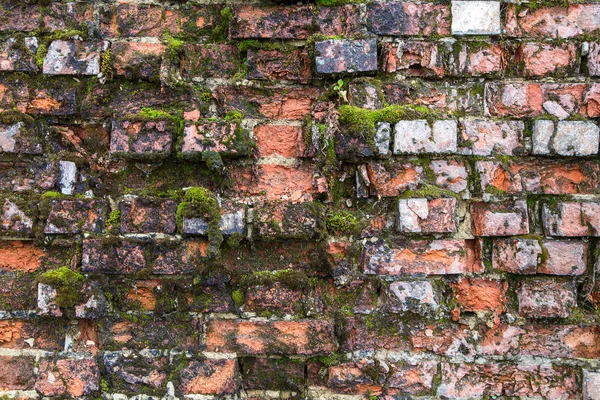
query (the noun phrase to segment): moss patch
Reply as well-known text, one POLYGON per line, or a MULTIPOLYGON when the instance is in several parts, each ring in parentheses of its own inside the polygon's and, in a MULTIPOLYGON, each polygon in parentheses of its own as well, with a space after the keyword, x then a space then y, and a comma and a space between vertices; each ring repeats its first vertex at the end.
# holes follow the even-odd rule
POLYGON ((39 282, 53 287, 57 291, 56 304, 62 307, 69 308, 74 306, 81 301, 81 290, 85 281, 84 276, 80 273, 73 271, 67 267, 62 267, 55 270, 51 270, 44 273, 39 277, 39 282))
POLYGON ((208 189, 201 187, 195 187, 187 190, 185 193, 183 202, 179 204, 177 211, 177 222, 180 227, 183 223, 183 218, 202 217, 207 219, 208 223, 208 236, 209 242, 208 255, 215 258, 219 252, 220 246, 223 241, 223 236, 219 228, 219 224, 221 216, 219 203, 215 195, 208 189))

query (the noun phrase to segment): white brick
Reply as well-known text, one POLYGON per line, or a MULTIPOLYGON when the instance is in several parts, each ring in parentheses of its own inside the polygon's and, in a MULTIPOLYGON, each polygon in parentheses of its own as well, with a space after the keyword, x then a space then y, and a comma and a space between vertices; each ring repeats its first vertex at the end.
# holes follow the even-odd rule
POLYGON ((587 156, 597 154, 599 149, 600 129, 593 121, 559 121, 555 128, 555 122, 548 120, 539 120, 534 123, 533 135, 532 139, 533 143, 533 154, 540 155, 556 154, 563 156, 587 156))
POLYGON ((408 153, 408 154, 431 153, 452 153, 457 151, 457 123, 453 120, 447 120, 435 121, 432 128, 426 120, 408 120, 399 122, 395 125, 394 132, 394 154, 408 153))
POLYGON ((500 34, 500 2, 494 1, 453 1, 451 9, 452 15, 452 35, 473 35, 500 34))

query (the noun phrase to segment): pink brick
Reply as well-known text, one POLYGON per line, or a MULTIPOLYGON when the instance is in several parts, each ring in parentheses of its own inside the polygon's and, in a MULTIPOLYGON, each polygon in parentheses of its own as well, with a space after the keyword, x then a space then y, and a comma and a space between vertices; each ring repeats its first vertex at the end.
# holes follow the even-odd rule
POLYGON ((600 203, 590 202, 560 202, 555 205, 544 203, 542 207, 542 218, 545 234, 551 236, 563 236, 567 237, 588 236, 600 236, 600 203))
POLYGON ((440 233, 449 232, 454 232, 457 228, 457 201, 453 198, 442 198, 429 200, 425 198, 408 198, 399 200, 398 217, 398 231, 403 232, 440 233))
POLYGON ((523 141, 524 122, 520 121, 505 121, 483 120, 464 120, 462 134, 463 144, 463 152, 467 154, 480 155, 488 155, 499 154, 514 155, 521 154, 525 151, 523 141))
POLYGON ((558 73, 565 73, 574 67, 576 60, 576 47, 573 42, 557 45, 533 43, 522 44, 519 50, 519 55, 523 63, 523 73, 527 76, 541 76, 558 73))
POLYGON ((575 289, 572 282, 564 281, 555 281, 548 279, 543 279, 537 278, 521 282, 518 292, 519 312, 522 316, 533 318, 558 317, 567 318, 571 311, 576 304, 575 289))
POLYGON ((543 94, 541 85, 537 83, 508 83, 492 82, 485 85, 485 100, 486 112, 493 116, 506 117, 513 117, 538 116, 543 114, 542 103, 543 105, 543 94))
POLYGON ((471 213, 473 234, 477 236, 499 236, 522 235, 529 233, 527 205, 523 199, 508 203, 493 203, 477 202, 471 204, 471 213))
POLYGON ((518 37, 529 36, 539 38, 568 38, 594 32, 600 28, 600 6, 596 4, 572 4, 567 7, 545 7, 535 10, 524 10, 518 13, 514 5, 509 5, 507 9, 506 22, 506 31, 509 36, 518 37))

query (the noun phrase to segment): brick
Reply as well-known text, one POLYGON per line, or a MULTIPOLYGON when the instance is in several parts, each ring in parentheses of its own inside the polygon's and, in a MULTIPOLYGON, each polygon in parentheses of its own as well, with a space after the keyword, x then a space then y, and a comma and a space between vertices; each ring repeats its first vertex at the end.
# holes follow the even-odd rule
POLYGON ((104 241, 100 239, 86 239, 83 241, 82 262, 82 272, 101 272, 107 274, 137 273, 146 267, 146 263, 143 246, 134 242, 128 241, 117 241, 119 242, 104 241))
POLYGON ((19 310, 19 311, 35 309, 37 300, 37 283, 34 276, 30 274, 19 273, 15 271, 0 271, 0 309, 7 311, 19 310))
POLYGON ((73 162, 69 161, 59 161, 59 175, 58 186, 62 194, 67 195, 73 195, 77 181, 78 171, 77 165, 73 162))
POLYGON ((380 242, 366 245, 363 264, 363 270, 365 274, 391 275, 405 275, 457 274, 482 271, 482 265, 476 258, 475 242, 463 240, 449 240, 421 240, 408 243, 400 243, 392 247, 385 243, 380 242))
POLYGON ((510 56, 508 49, 504 46, 499 44, 489 43, 474 45, 468 43, 458 42, 454 46, 453 51, 448 57, 448 63, 447 74, 454 76, 462 76, 466 75, 473 76, 485 76, 503 73, 508 67, 510 56))
POLYGON ((522 60, 523 64, 523 74, 530 77, 561 73, 564 74, 569 71, 574 67, 576 60, 576 47, 574 43, 564 43, 559 45, 532 43, 524 43, 518 50, 518 60, 522 60))
POLYGON ((254 49, 250 48, 247 53, 247 78, 259 80, 282 80, 297 81, 301 83, 310 83, 312 76, 311 68, 312 62, 306 50, 300 50, 286 51, 254 49))
POLYGON ((425 314, 437 311, 440 305, 431 281, 401 281, 391 283, 387 291, 387 298, 386 300, 387 306, 391 312, 405 312, 409 311, 421 314, 425 314))
POLYGON ((0 217, 0 233, 6 233, 15 236, 20 236, 29 237, 33 232, 34 219, 36 218, 35 206, 32 202, 27 203, 13 199, 3 199, 0 217))
POLYGON ((600 129, 594 122, 588 121, 560 121, 556 124, 551 120, 538 120, 534 122, 532 142, 533 142, 533 154, 542 155, 581 156, 594 155, 598 153, 600 134, 600 129))
POLYGON ((140 78, 152 80, 157 80, 159 77, 162 59, 167 47, 163 44, 159 43, 129 42, 121 41, 110 44, 113 60, 114 73, 118 76, 122 76, 128 79, 133 79, 140 78))
POLYGON ((584 326, 580 327, 571 325, 524 325, 519 345, 515 350, 521 354, 537 356, 569 358, 597 358, 600 353, 600 347, 598 339, 600 338, 600 332, 597 326, 584 326))
POLYGON ((596 4, 569 4, 569 7, 543 7, 539 9, 523 13, 517 13, 515 7, 511 5, 507 8, 506 25, 506 32, 508 36, 513 37, 560 38, 564 39, 582 35, 588 33, 592 33, 600 28, 597 17, 600 15, 600 6, 596 4))
POLYGON ((587 64, 588 74, 591 76, 600 76, 600 43, 596 42, 590 42, 589 47, 587 59, 587 64))
MULTIPOLYGON (((246 210, 242 206, 233 204, 221 204, 221 218, 219 222, 219 226, 220 230, 223 235, 231 235, 235 233, 242 234, 244 233, 246 224, 246 210)), ((209 226, 205 218, 199 217, 192 218, 183 218, 183 233, 193 235, 207 235, 209 226)))
POLYGON ((538 273, 556 275, 580 275, 585 272, 587 260, 587 243, 564 241, 539 241, 535 239, 516 239, 495 239, 492 262, 493 268, 512 273, 523 274, 534 274, 538 273))
POLYGON ((182 76, 187 79, 220 78, 232 78, 238 71, 240 61, 236 45, 222 44, 184 44, 181 59, 181 68, 182 76))
POLYGON ((208 359, 198 361, 193 361, 179 373, 181 381, 181 390, 184 395, 195 394, 214 394, 218 395, 231 394, 235 393, 238 388, 238 369, 236 359, 220 359, 216 360, 208 359))
POLYGON ((437 43, 413 41, 408 41, 397 44, 385 43, 382 50, 383 58, 382 70, 389 73, 400 72, 407 76, 440 77, 444 77, 445 71, 444 52, 437 43))
POLYGON ((586 92, 592 93, 593 85, 587 85, 579 83, 566 83, 554 84, 546 83, 542 85, 543 97, 543 107, 546 112, 555 116, 559 119, 565 119, 565 115, 569 115, 582 116, 586 115, 586 92), (548 108, 551 104, 552 108, 548 108))
POLYGON ((524 200, 517 200, 513 202, 503 203, 495 203, 475 202, 471 204, 472 231, 475 236, 499 236, 524 235, 529 233, 529 229, 527 205, 524 200))
POLYGON ((76 41, 55 40, 50 45, 43 63, 43 73, 54 75, 97 75, 100 71, 100 46, 96 43, 76 41))
POLYGON ((312 191, 313 172, 310 166, 301 164, 291 167, 281 165, 261 164, 258 168, 254 176, 247 175, 247 172, 240 171, 234 178, 237 185, 236 189, 241 193, 257 195, 264 195, 269 200, 291 199, 295 201, 306 199, 306 195, 312 191))
POLYGON ((63 339, 65 332, 64 326, 53 321, 41 320, 32 320, 34 321, 18 320, 4 320, 0 321, 0 348, 19 349, 41 349, 51 351, 61 351, 64 347, 63 339))
POLYGON ((397 223, 399 232, 443 233, 455 232, 457 228, 457 201, 453 198, 441 198, 429 200, 425 198, 409 198, 398 200, 398 216, 397 223))
POLYGON ((588 236, 600 236, 600 204, 591 202, 560 202, 555 206, 548 203, 542 204, 542 220, 545 234, 549 236, 563 236, 567 237, 588 236))
POLYGON ((177 204, 171 200, 158 201, 153 199, 135 198, 134 200, 121 202, 119 207, 121 215, 121 223, 120 227, 121 233, 158 233, 173 234, 176 229, 176 225, 175 216, 177 208, 177 204))
POLYGON ((246 292, 244 310, 252 312, 270 311, 291 314, 302 313, 302 302, 304 299, 304 292, 295 288, 291 288, 279 282, 274 282, 273 284, 265 285, 259 285, 248 288, 246 292))
POLYGON ((224 114, 231 111, 240 111, 246 114, 247 117, 253 117, 280 120, 301 120, 311 112, 311 108, 318 95, 317 89, 313 87, 292 88, 278 89, 258 89, 247 86, 241 86, 237 87, 219 87, 212 93, 218 104, 222 109, 224 114))
POLYGON ((328 354, 336 350, 333 325, 331 321, 319 320, 301 321, 303 320, 266 322, 252 321, 226 320, 212 320, 208 325, 206 336, 207 351, 224 352, 233 352, 252 355, 259 354, 313 355, 328 354))
POLYGON ((377 43, 376 39, 365 39, 363 40, 328 40, 315 43, 315 61, 317 73, 326 74, 365 72, 372 72, 377 71, 377 43))
POLYGON ((458 282, 451 285, 455 298, 463 311, 472 312, 490 311, 497 315, 501 314, 506 308, 507 299, 506 292, 508 285, 506 281, 489 280, 484 278, 469 278, 459 280, 458 282))
POLYGON ((38 68, 35 62, 35 56, 38 46, 38 41, 36 37, 13 37, 0 42, 0 71, 34 72, 38 71, 38 68))
POLYGON ((404 2, 375 2, 367 5, 367 28, 369 32, 378 35, 405 36, 432 36, 437 35, 442 36, 446 36, 450 35, 450 8, 444 4, 404 2))
MULTIPOLYGON (((147 4, 141 4, 121 3, 112 7, 108 7, 101 11, 100 18, 100 32, 103 37, 159 37, 168 32, 173 35, 180 33, 183 24, 189 20, 194 15, 176 10, 168 9, 162 6, 147 4)), ((216 21, 208 15, 205 15, 206 18, 199 19, 195 21, 200 29, 208 27, 213 28, 216 21)))
POLYGON ((316 16, 316 23, 321 34, 328 36, 336 36, 355 37, 365 33, 365 30, 362 23, 362 12, 360 4, 345 4, 340 6, 327 7, 323 6, 319 7, 316 16))
POLYGON ((17 193, 22 192, 34 191, 39 192, 50 190, 55 186, 58 177, 56 165, 50 162, 35 162, 29 163, 25 162, 0 162, 0 189, 5 190, 11 190, 17 193))
POLYGON ((467 189, 467 180, 468 176, 467 171, 463 162, 455 160, 432 160, 429 166, 435 176, 435 185, 456 193, 459 193, 467 189))
POLYGON ((302 127, 298 126, 280 125, 257 125, 254 129, 254 133, 260 156, 265 157, 274 155, 278 155, 284 157, 302 157, 305 152, 305 147, 302 127))
POLYGON ((23 356, 22 357, 14 356, 0 356, 0 391, 19 390, 32 390, 35 383, 34 369, 35 363, 35 358, 23 356))
POLYGON ((170 156, 173 140, 173 134, 175 130, 173 122, 169 120, 150 120, 146 121, 124 120, 113 120, 112 126, 110 146, 110 154, 124 158, 133 159, 164 158, 170 156))
POLYGON ((32 272, 39 269, 46 254, 44 250, 35 245, 31 242, 21 241, 0 241, 0 268, 4 270, 32 272))
POLYGON ((414 351, 426 351, 434 354, 450 356, 462 356, 471 357, 475 355, 475 349, 473 345, 474 339, 473 334, 466 325, 431 324, 417 330, 413 330, 415 333, 410 335, 410 340, 414 351))
POLYGON ((587 370, 583 370, 583 400, 595 400, 600 399, 600 373, 592 371, 587 370))
POLYGON ((533 318, 558 317, 564 318, 569 316, 571 311, 576 304, 576 297, 574 285, 570 282, 566 281, 555 281, 547 279, 537 278, 533 278, 526 281, 522 281, 517 293, 519 305, 519 313, 523 316, 533 318))
POLYGON ((245 358, 243 361, 243 376, 244 388, 252 390, 272 390, 293 391, 297 392, 301 391, 305 383, 304 371, 305 365, 297 360, 291 360, 283 358, 245 358))
POLYGON ((504 164, 496 161, 476 161, 475 166, 480 178, 482 192, 497 190, 508 193, 559 194, 590 194, 595 192, 599 182, 599 165, 594 162, 584 162, 580 163, 564 161, 558 162, 550 160, 548 161, 537 160, 528 162, 516 162, 510 161, 504 164))
POLYGON ((283 6, 261 7, 241 5, 233 8, 233 16, 230 27, 230 37, 235 39, 248 38, 301 39, 305 39, 309 37, 311 33, 319 29, 316 25, 312 7, 307 5, 295 6, 283 6))
POLYGON ((43 141, 37 133, 35 127, 31 124, 21 121, 14 124, 0 124, 0 152, 22 154, 41 154, 43 150, 42 145, 43 141))
POLYGON ((434 122, 432 126, 425 120, 416 120, 412 121, 401 121, 394 125, 394 145, 393 150, 394 154, 406 153, 410 154, 431 153, 451 153, 456 152, 457 146, 457 133, 458 129, 456 121, 452 120, 439 120, 434 122))
POLYGON ((317 227, 317 216, 315 211, 311 202, 307 202, 296 204, 290 203, 286 201, 271 201, 256 206, 254 210, 254 218, 256 233, 259 237, 282 238, 312 238, 317 227))
POLYGON ((329 368, 327 386, 334 388, 344 393, 361 394, 381 393, 385 382, 390 391, 406 394, 422 394, 432 389, 434 377, 437 373, 437 362, 433 361, 403 363, 399 364, 393 363, 387 366, 389 370, 375 361, 363 359, 355 363, 345 363, 329 368))
POLYGON ((369 194, 373 196, 390 197, 396 196, 406 190, 412 190, 417 188, 424 179, 424 175, 423 168, 418 165, 407 163, 395 163, 391 165, 387 165, 377 162, 373 162, 366 165, 364 169, 364 173, 360 171, 356 173, 363 175, 367 178, 369 194))
POLYGON ((27 105, 26 110, 27 114, 52 115, 63 116, 76 114, 77 108, 76 92, 74 88, 64 87, 54 88, 50 87, 35 90, 31 96, 30 100, 27 105))
POLYGON ((109 351, 121 351, 125 349, 134 349, 138 350, 149 349, 167 349, 190 350, 198 351, 199 340, 198 336, 202 329, 199 325, 199 321, 195 318, 180 320, 173 318, 156 316, 150 319, 141 319, 137 322, 125 320, 106 320, 99 326, 100 330, 99 334, 102 339, 102 347, 109 351))
POLYGON ((93 233, 98 234, 103 233, 105 228, 105 219, 107 211, 107 207, 105 202, 98 200, 85 201, 83 200, 53 200, 51 210, 44 229, 44 233, 51 234, 93 233))
POLYGON ((467 154, 480 155, 492 155, 496 153, 500 154, 513 155, 523 154, 525 151, 523 140, 524 123, 521 121, 503 121, 481 120, 464 120, 462 128, 462 151, 467 154))
POLYGON ((46 396, 63 396, 68 394, 73 397, 77 397, 90 394, 99 390, 100 386, 100 373, 97 365, 94 359, 85 358, 83 359, 63 359, 53 362, 43 359, 40 364, 40 372, 35 385, 36 390, 46 396))
POLYGON ((103 357, 106 370, 107 384, 109 381, 109 390, 114 390, 119 388, 136 393, 142 390, 154 389, 164 387, 167 379, 167 370, 169 362, 168 358, 164 356, 154 356, 154 354, 143 356, 136 354, 125 356, 121 353, 113 352, 107 354, 103 357))
POLYGON ((500 34, 500 2, 490 1, 453 1, 451 10, 452 14, 452 35, 495 35, 500 34))
POLYGON ((504 395, 513 397, 534 397, 538 396, 564 400, 575 397, 579 390, 576 382, 575 369, 569 366, 547 365, 514 365, 506 363, 496 364, 450 364, 442 363, 442 381, 437 390, 437 396, 450 398, 481 397, 485 395, 499 396, 504 395), (512 379, 502 379, 508 375, 512 379))
POLYGON ((486 112, 493 116, 506 117, 533 117, 543 115, 543 94, 541 85, 536 83, 510 83, 490 82, 485 85, 485 100, 486 112))
POLYGON ((213 122, 186 122, 183 134, 183 141, 181 145, 181 154, 185 157, 191 157, 200 155, 204 152, 217 152, 221 155, 231 157, 248 155, 251 150, 250 141, 247 131, 243 130, 238 123, 230 122, 224 120, 213 122))

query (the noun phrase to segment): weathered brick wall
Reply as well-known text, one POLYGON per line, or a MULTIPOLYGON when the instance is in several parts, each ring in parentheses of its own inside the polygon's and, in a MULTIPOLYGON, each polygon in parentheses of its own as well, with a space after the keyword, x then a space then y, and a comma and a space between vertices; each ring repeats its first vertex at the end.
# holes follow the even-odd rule
POLYGON ((0 396, 23 398, 99 398, 120 400, 140 394, 171 399, 244 398, 374 399, 489 398, 600 399, 600 190, 599 139, 600 91, 600 3, 540 2, 517 4, 483 1, 397 2, 318 0, 317 4, 112 1, 1 0, 0 21, 0 396))

